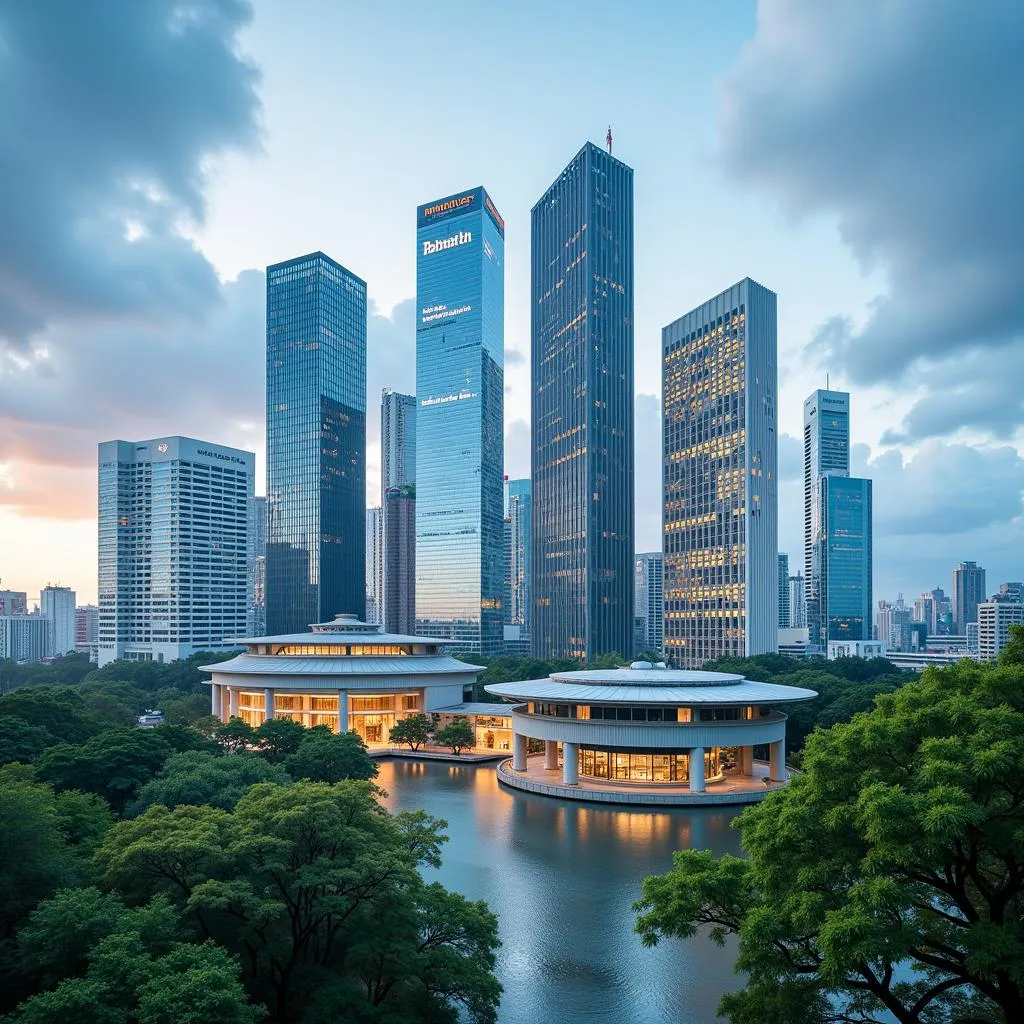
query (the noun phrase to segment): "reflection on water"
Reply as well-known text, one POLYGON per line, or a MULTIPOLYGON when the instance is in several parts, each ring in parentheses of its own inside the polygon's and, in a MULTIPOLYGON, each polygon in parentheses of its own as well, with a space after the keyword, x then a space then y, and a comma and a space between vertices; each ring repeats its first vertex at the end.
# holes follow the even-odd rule
POLYGON ((644 949, 635 933, 632 908, 644 876, 669 869, 674 849, 695 848, 738 853, 738 834, 728 826, 739 810, 683 808, 652 813, 567 802, 500 787, 493 767, 397 760, 381 762, 378 784, 390 794, 385 802, 395 810, 422 809, 449 822, 439 881, 473 899, 485 899, 499 918, 502 947, 498 955, 498 975, 504 987, 500 1024, 527 1024, 549 1020, 564 1024, 596 1020, 650 1024, 702 1024, 713 1021, 721 993, 739 987, 732 968, 733 948, 719 949, 701 937, 688 942, 666 941, 653 950, 644 949))

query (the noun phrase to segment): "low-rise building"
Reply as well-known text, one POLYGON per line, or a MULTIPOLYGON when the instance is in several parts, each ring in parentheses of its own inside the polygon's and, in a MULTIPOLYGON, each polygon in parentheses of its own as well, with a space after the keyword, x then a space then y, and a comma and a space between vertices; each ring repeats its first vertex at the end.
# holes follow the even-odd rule
POLYGON ((994 600, 978 605, 978 647, 980 661, 995 661, 1009 641, 1009 627, 1016 625, 1024 625, 1024 604, 1002 600, 994 600))
POLYGON ((827 646, 827 660, 832 661, 843 658, 854 657, 869 659, 882 657, 886 657, 886 646, 884 642, 873 640, 830 640, 827 646))

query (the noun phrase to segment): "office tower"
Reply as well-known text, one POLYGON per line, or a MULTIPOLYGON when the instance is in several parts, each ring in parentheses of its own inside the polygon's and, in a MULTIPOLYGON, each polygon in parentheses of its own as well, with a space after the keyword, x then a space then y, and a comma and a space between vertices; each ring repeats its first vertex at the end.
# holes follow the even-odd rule
POLYGON ((389 631, 411 634, 415 629, 415 528, 410 539, 407 531, 401 531, 403 542, 389 543, 389 523, 392 518, 400 518, 409 512, 415 522, 415 479, 416 437, 415 428, 416 396, 397 393, 386 388, 382 391, 381 410, 381 506, 383 510, 383 582, 379 620, 389 631), (408 594, 399 591, 389 583, 389 575, 392 571, 401 575, 410 589, 408 594), (391 616, 387 603, 393 590, 403 607, 391 616), (389 493, 402 504, 389 511, 389 493), (404 624, 400 630, 395 627, 400 620, 404 624))
POLYGON ((948 635, 953 633, 954 627, 952 600, 951 595, 946 595, 942 588, 936 588, 932 593, 935 604, 935 612, 936 620, 934 632, 938 635, 948 635))
POLYGON ((803 411, 804 485, 804 572, 807 591, 806 601, 810 644, 823 646, 828 639, 823 626, 821 579, 824 568, 820 563, 822 531, 821 480, 827 473, 849 477, 849 393, 818 389, 804 401, 803 411))
POLYGON ((817 593, 821 630, 825 641, 870 640, 872 627, 872 481, 830 474, 820 477, 821 534, 818 540, 821 556, 815 560, 820 570, 817 593))
POLYGON ((99 620, 99 607, 94 605, 83 605, 75 608, 75 652, 88 655, 91 661, 95 662, 98 658, 99 620))
POLYGON ((1000 584, 998 594, 994 599, 1003 600, 1019 603, 1024 603, 1024 583, 1018 581, 1016 582, 1009 582, 1000 584))
POLYGON ((499 654, 502 645, 503 511, 503 446, 504 224, 489 195, 480 187, 424 204, 417 209, 416 461, 416 631, 446 640, 453 648, 489 656, 499 654))
POLYGON ((972 657, 979 658, 979 623, 976 621, 967 623, 965 631, 967 650, 972 657))
POLYGON ((533 536, 531 637, 534 656, 588 660, 612 651, 626 658, 633 646, 634 472, 634 347, 633 170, 589 142, 582 148, 531 210, 531 319, 533 536))
POLYGON ((528 636, 531 622, 531 565, 532 531, 532 486, 529 478, 507 481, 507 499, 508 516, 511 526, 510 574, 511 586, 510 605, 508 609, 507 623, 522 627, 521 634, 528 636))
POLYGON ((9 659, 19 663, 36 662, 47 656, 51 635, 51 620, 41 614, 18 613, 0 614, 0 661, 9 659))
POLYGON ((268 634, 304 633, 310 624, 331 620, 339 613, 352 613, 362 618, 365 612, 365 535, 366 363, 366 283, 320 251, 267 267, 267 482, 268 516, 266 567, 266 613, 268 634))
POLYGON ((775 293, 747 278, 663 329, 665 642, 668 658, 678 668, 697 668, 713 658, 776 652, 778 639, 777 580, 777 299, 775 293))
POLYGON ((503 626, 511 623, 512 591, 512 523, 510 517, 506 516, 503 522, 503 620, 503 626))
POLYGON ((635 560, 635 615, 640 625, 635 654, 640 655, 649 652, 662 656, 664 646, 663 556, 661 552, 637 553, 635 560))
POLYGON ((778 624, 779 628, 790 628, 792 616, 791 612, 789 564, 788 553, 778 553, 778 624))
POLYGON ((254 454, 178 435, 139 442, 116 440, 99 444, 99 666, 116 659, 171 661, 199 652, 234 647, 246 630, 249 501, 253 494, 254 454))
POLYGON ((265 496, 254 496, 249 503, 249 525, 247 559, 247 589, 248 613, 246 635, 251 638, 266 635, 266 558, 267 530, 267 500, 265 496))
POLYGON ((53 656, 61 656, 75 651, 75 621, 76 593, 68 587, 48 585, 40 592, 40 614, 49 620, 47 654, 53 656))
POLYGON ((807 628, 805 577, 799 573, 789 578, 789 592, 790 628, 807 628))
POLYGON ((384 623, 386 632, 411 636, 416 631, 415 604, 416 486, 410 482, 398 487, 389 487, 385 495, 384 514, 385 567, 384 572, 384 623))
POLYGON ((28 612, 26 592, 22 592, 9 590, 0 590, 0 615, 26 615, 28 612))
POLYGON ((953 631, 958 634, 966 634, 966 623, 977 621, 977 606, 986 600, 986 570, 972 561, 963 561, 952 570, 952 601, 953 631))
POLYGON ((1009 626, 1024 626, 1024 604, 1005 601, 988 601, 980 604, 978 608, 978 653, 981 661, 996 661, 1009 641, 1009 626))
POLYGON ((923 592, 914 604, 913 622, 925 623, 929 635, 935 635, 937 631, 937 612, 934 592, 923 592))
POLYGON ((373 624, 380 624, 383 620, 384 588, 384 552, 383 548, 384 526, 384 514, 382 506, 366 508, 365 535, 366 550, 365 555, 365 620, 373 624))
POLYGON ((892 623, 892 605, 888 601, 878 600, 875 616, 874 638, 892 648, 890 639, 892 623))

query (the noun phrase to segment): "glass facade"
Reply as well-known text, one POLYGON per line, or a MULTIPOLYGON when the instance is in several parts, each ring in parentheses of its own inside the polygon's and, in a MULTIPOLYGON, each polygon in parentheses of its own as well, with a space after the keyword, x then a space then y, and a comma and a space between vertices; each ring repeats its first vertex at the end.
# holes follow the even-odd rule
POLYGON ((663 329, 664 591, 666 657, 674 667, 694 670, 713 658, 775 652, 778 640, 776 424, 777 360, 776 294, 747 278, 663 329))
POLYGON ((415 511, 416 527, 416 632, 446 639, 456 649, 491 655, 499 654, 503 643, 503 402, 504 223, 483 187, 421 205, 417 212, 417 303, 415 511))
POLYGON ((822 526, 820 567, 821 621, 828 640, 872 640, 872 484, 870 480, 841 476, 825 475, 820 482, 820 504, 822 511, 822 526))
MULTIPOLYGON (((646 783, 688 783, 690 754, 686 753, 619 751, 581 747, 579 754, 579 776, 621 782, 646 783)), ((722 779, 722 753, 718 747, 704 752, 706 783, 722 779)))
POLYGON ((505 616, 505 623, 522 626, 528 634, 530 622, 531 602, 530 596, 532 527, 532 488, 530 479, 509 480, 507 485, 508 497, 509 557, 509 598, 505 616))
POLYGON ((532 649, 535 656, 589 659, 610 651, 627 658, 633 648, 634 479, 633 170, 588 142, 531 210, 532 480, 533 484, 532 649))
POLYGON ((267 464, 268 532, 266 562, 266 631, 273 634, 305 632, 310 624, 331 619, 340 611, 365 616, 365 545, 366 349, 366 283, 319 251, 267 268, 267 464))

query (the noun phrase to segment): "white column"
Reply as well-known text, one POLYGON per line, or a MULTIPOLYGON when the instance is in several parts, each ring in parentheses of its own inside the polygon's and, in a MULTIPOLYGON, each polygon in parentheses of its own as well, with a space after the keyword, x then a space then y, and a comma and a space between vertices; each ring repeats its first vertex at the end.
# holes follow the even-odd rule
POLYGON ((573 743, 563 742, 563 783, 566 785, 577 785, 579 781, 579 758, 578 743, 573 743))
POLYGON ((230 690, 226 685, 219 686, 220 696, 218 715, 222 723, 226 723, 229 719, 229 706, 230 690))
POLYGON ((783 739, 769 744, 770 756, 770 771, 769 776, 772 781, 784 782, 787 781, 787 774, 785 764, 785 741, 783 739))
POLYGON ((274 691, 270 688, 265 688, 265 721, 274 718, 274 691))
POLYGON ((228 691, 229 697, 229 718, 234 717, 238 717, 239 692, 237 688, 229 687, 228 691))
POLYGON ((513 733, 513 769, 517 771, 525 771, 527 768, 527 738, 524 734, 513 733))
POLYGON ((211 683, 211 715, 215 717, 219 717, 220 709, 220 685, 216 683, 211 683))
POLYGON ((345 733, 349 731, 348 712, 348 691, 338 690, 338 733, 345 733))
POLYGON ((691 792, 705 792, 705 762, 704 758, 705 752, 704 748, 699 747, 689 750, 689 787, 691 792))
POLYGON ((557 741, 549 740, 545 740, 545 770, 557 770, 558 766, 558 746, 557 741))

